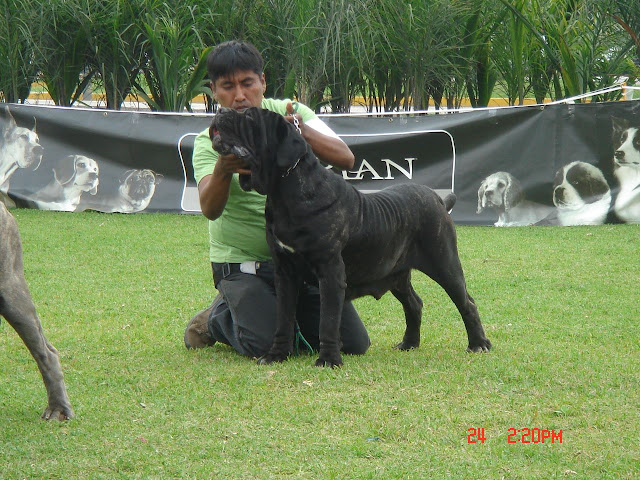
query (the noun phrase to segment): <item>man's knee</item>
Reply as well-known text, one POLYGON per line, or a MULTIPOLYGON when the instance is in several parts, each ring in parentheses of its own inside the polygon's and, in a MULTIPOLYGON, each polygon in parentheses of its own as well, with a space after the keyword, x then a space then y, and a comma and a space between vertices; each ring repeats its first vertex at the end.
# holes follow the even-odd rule
POLYGON ((252 358, 259 358, 265 355, 270 349, 272 342, 272 338, 264 338, 249 330, 239 329, 238 336, 238 344, 236 348, 240 354, 252 358))
POLYGON ((369 337, 367 335, 357 338, 350 338, 349 341, 344 343, 343 346, 342 351, 347 354, 358 355, 362 355, 366 353, 371 344, 369 337))

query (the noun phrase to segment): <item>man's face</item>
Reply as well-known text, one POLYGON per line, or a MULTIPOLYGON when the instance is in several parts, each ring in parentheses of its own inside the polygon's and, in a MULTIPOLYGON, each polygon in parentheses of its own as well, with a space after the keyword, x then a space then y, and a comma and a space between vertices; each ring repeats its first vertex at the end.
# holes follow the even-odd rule
POLYGON ((219 77, 215 83, 211 82, 211 88, 213 92, 215 100, 223 107, 230 108, 241 111, 251 107, 260 107, 266 87, 265 77, 264 74, 258 74, 252 71, 238 71, 228 76, 219 77))

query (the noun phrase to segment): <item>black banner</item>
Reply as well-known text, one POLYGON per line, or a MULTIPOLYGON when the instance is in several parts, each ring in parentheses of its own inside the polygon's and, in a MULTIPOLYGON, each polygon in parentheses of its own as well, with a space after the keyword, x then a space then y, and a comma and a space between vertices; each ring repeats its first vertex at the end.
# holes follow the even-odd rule
MULTIPOLYGON (((505 226, 539 224, 563 225, 640 222, 640 117, 636 119, 640 103, 628 102, 513 107, 434 115, 387 115, 383 116, 327 115, 321 118, 348 143, 356 157, 356 168, 341 175, 362 192, 376 191, 392 184, 416 182, 425 184, 444 194, 453 190, 459 198, 452 213, 455 223, 505 226)), ((210 125, 211 116, 200 114, 166 114, 0 104, 0 189, 7 204, 23 207, 73 211, 92 210, 129 213, 152 211, 196 213, 200 211, 191 162, 194 137, 210 125)))

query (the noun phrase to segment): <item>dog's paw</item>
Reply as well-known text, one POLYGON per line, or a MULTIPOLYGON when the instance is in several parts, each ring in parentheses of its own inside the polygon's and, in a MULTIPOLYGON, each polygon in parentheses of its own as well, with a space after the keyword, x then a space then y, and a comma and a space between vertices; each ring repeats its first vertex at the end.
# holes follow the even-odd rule
POLYGON ((53 406, 55 407, 48 406, 42 415, 41 418, 45 420, 50 420, 65 421, 70 419, 74 417, 74 412, 70 406, 53 406))
POLYGON ((269 365, 275 363, 281 363, 287 360, 289 354, 273 353, 267 353, 258 359, 257 362, 260 365, 269 365))
POLYGON ((472 353, 483 353, 489 352, 492 346, 491 342, 486 338, 484 338, 473 344, 469 344, 468 349, 467 347, 467 352, 472 353))
POLYGON ((315 367, 331 368, 340 367, 344 364, 343 363, 340 353, 336 355, 331 355, 325 356, 321 355, 315 363, 315 367))
POLYGON ((404 340, 398 344, 394 347, 394 349, 404 351, 406 351, 419 348, 420 344, 420 341, 410 341, 404 340))

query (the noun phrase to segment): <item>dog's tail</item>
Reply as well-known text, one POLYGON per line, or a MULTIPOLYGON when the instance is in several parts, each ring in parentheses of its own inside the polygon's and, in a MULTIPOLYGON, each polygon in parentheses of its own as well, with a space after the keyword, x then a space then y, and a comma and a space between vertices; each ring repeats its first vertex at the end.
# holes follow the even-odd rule
POLYGON ((452 192, 453 193, 450 193, 443 199, 445 207, 448 212, 450 212, 455 204, 457 199, 456 195, 452 192))

